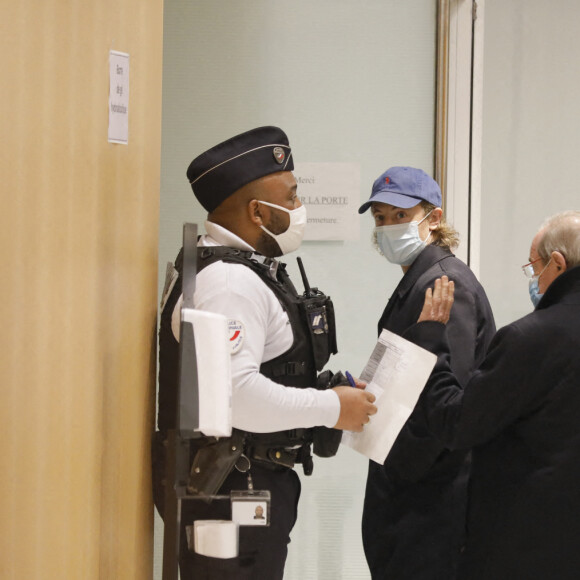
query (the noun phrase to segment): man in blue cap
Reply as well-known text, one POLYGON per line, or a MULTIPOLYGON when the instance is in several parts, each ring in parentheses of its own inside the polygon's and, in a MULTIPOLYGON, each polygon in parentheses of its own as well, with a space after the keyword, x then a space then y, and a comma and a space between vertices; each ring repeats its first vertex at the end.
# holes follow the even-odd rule
MULTIPOLYGON (((307 476, 312 472, 311 448, 316 455, 329 456, 335 454, 342 428, 359 432, 376 411, 373 394, 341 385, 328 370, 318 375, 336 348, 332 301, 318 290, 298 295, 282 263, 274 258, 299 249, 306 223, 306 211, 298 197, 291 150, 286 134, 275 126, 255 128, 216 145, 192 160, 186 175, 198 200, 208 213, 204 235, 199 238, 194 308, 224 315, 229 324, 232 374, 232 421, 235 440, 227 441, 226 449, 243 450, 236 463, 223 473, 222 485, 204 495, 251 496, 254 491, 268 492, 270 500, 261 518, 239 526, 239 557, 222 560, 197 554, 187 534, 197 519, 231 519, 230 501, 184 501, 181 516, 180 572, 183 580, 210 578, 236 580, 261 578, 282 579, 290 532, 296 520, 300 481, 293 467, 300 462, 307 476)), ((180 257, 176 261, 177 282, 162 300, 160 344, 158 460, 163 458, 163 441, 168 430, 176 428, 181 277, 180 257)), ((191 454, 195 466, 204 457, 218 469, 213 438, 200 437, 191 454)), ((159 476, 154 492, 161 514, 163 493, 159 476)), ((191 487, 197 485, 195 468, 190 479, 191 487)))
MULTIPOLYGON (((362 524, 364 550, 373 579, 418 580, 452 580, 455 576, 460 553, 463 547, 469 455, 461 450, 450 452, 428 430, 422 413, 416 409, 408 419, 383 465, 370 461, 367 481, 362 524)), ((370 208, 375 224, 373 239, 375 247, 389 262, 401 266, 404 275, 388 302, 378 324, 378 333, 385 329, 400 335, 417 322, 422 309, 426 289, 433 286, 435 280, 445 274, 455 282, 455 304, 448 326, 452 368, 460 384, 464 384, 483 359, 495 330, 492 311, 483 289, 469 268, 451 252, 458 246, 458 234, 443 218, 441 191, 438 184, 422 170, 409 167, 391 167, 374 182, 370 199, 359 208, 361 215, 370 208)))

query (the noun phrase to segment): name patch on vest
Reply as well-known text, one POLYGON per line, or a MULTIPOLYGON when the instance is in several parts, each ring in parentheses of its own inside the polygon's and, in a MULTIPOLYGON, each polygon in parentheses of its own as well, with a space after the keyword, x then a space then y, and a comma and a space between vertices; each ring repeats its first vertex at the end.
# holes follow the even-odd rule
POLYGON ((242 322, 237 320, 229 319, 228 321, 229 341, 231 349, 231 354, 237 353, 241 348, 244 340, 245 334, 244 326, 242 322))
POLYGON ((315 334, 323 334, 328 331, 328 327, 325 308, 318 308, 310 312, 309 313, 310 323, 312 330, 315 334))

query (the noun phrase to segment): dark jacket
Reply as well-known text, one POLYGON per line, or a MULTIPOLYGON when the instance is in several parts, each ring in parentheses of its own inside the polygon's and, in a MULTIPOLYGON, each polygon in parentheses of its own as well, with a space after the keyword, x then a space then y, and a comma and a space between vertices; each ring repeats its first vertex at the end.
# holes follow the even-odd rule
MULTIPOLYGON (((421 409, 416 409, 405 424, 383 466, 370 461, 363 515, 363 542, 366 556, 373 579, 412 580, 453 580, 464 539, 469 456, 465 451, 450 452, 427 428, 421 409)), ((450 252, 437 246, 429 245, 423 250, 403 277, 390 299, 379 322, 379 333, 385 328, 399 335, 415 324, 422 309, 426 289, 433 286, 435 280, 445 274, 456 284, 455 302, 448 328, 452 358, 452 367, 460 382, 466 382, 473 371, 481 362, 495 331, 493 315, 484 291, 470 269, 450 252)))
MULTIPOLYGON (((448 356, 441 356, 419 403, 426 411, 430 428, 451 448, 473 447, 473 462, 468 520, 468 542, 460 567, 460 578, 472 580, 544 580, 548 579, 573 580, 580 575, 580 420, 580 267, 575 267, 561 275, 551 284, 534 312, 498 331, 483 364, 462 391, 449 371, 448 356)), ((437 353, 444 352, 445 334, 443 326, 437 323, 420 323, 412 329, 407 337, 437 353)))

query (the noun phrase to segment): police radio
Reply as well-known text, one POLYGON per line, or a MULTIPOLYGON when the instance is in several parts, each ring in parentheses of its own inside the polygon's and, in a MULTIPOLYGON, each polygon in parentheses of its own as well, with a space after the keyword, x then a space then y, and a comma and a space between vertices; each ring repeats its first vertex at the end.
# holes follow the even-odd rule
POLYGON ((304 292, 300 301, 300 308, 305 315, 312 343, 316 370, 321 371, 329 359, 330 355, 338 352, 336 338, 334 308, 331 299, 316 288, 311 288, 307 278, 301 258, 297 257, 298 264, 304 287, 304 292))

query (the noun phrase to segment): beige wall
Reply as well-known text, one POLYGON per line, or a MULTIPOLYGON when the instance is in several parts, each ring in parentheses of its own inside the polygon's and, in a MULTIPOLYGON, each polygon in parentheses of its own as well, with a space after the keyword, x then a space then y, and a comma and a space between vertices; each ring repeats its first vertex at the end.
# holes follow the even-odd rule
POLYGON ((143 580, 151 577, 152 515, 149 487, 149 438, 153 420, 160 146, 162 31, 163 0, 20 0, 3 3, 0 21, 2 84, 0 98, 1 142, 0 279, 0 434, 0 577, 4 580, 64 579, 143 580), (108 55, 110 48, 130 53, 129 146, 107 143, 108 103, 108 55))

